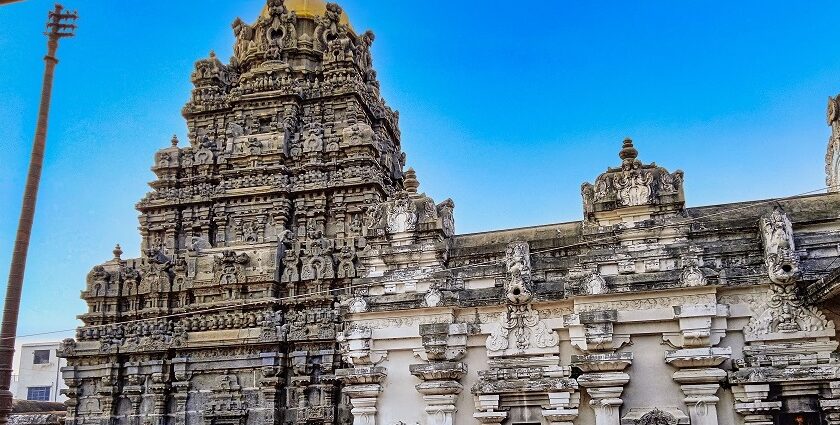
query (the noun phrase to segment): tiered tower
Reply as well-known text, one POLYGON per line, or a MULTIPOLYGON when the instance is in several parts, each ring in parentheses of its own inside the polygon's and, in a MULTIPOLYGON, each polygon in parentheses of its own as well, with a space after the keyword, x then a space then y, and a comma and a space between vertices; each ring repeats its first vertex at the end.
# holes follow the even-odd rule
POLYGON ((123 260, 118 247, 112 260, 92 269, 83 296, 89 307, 75 341, 67 341, 63 350, 71 365, 65 373, 71 399, 69 423, 141 423, 216 424, 335 423, 343 410, 335 371, 340 364, 335 337, 342 329, 337 300, 351 294, 351 280, 365 271, 357 256, 367 250, 365 216, 402 188, 405 157, 401 150, 397 114, 382 100, 370 50, 374 33, 356 34, 340 6, 313 0, 269 0, 254 24, 234 21, 234 55, 226 65, 214 53, 194 65, 192 96, 182 111, 189 127, 189 144, 181 147, 177 138, 154 156, 152 191, 138 203, 143 258, 123 260))

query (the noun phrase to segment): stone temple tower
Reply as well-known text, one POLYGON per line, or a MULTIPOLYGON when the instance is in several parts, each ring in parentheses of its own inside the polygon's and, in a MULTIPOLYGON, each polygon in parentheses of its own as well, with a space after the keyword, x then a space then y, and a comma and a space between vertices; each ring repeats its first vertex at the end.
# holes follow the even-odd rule
POLYGON ((367 250, 365 222, 378 211, 377 207, 403 188, 405 157, 401 150, 397 114, 382 100, 370 50, 374 33, 356 33, 340 6, 314 0, 269 0, 254 24, 234 20, 234 55, 226 64, 213 53, 196 63, 191 78, 195 88, 183 111, 190 132, 186 146, 173 137, 170 146, 156 153, 152 170, 157 176, 150 193, 138 203, 143 258, 123 260, 118 247, 113 259, 91 270, 83 296, 89 307, 75 341, 67 340, 62 350, 70 365, 65 372, 70 404, 68 423, 88 423, 213 424, 337 423, 350 417, 335 372, 341 363, 337 350, 337 335, 342 329, 338 300, 351 293, 351 280, 365 272, 358 255, 367 250))

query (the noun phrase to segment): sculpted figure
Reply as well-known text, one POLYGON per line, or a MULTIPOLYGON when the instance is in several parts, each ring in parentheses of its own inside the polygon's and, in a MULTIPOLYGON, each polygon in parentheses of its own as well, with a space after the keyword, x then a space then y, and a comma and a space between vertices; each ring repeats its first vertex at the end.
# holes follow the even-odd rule
POLYGON ((323 152, 324 148, 323 139, 320 131, 315 125, 308 127, 306 137, 304 141, 303 148, 303 153, 316 152, 323 152))
POLYGON ((789 219, 783 210, 777 206, 771 213, 767 214, 760 219, 760 228, 765 251, 765 261, 771 281, 780 284, 788 284, 793 282, 799 271, 799 258, 795 252, 792 225, 789 219))
POLYGON ((507 298, 509 303, 516 305, 520 305, 525 304, 531 300, 532 294, 530 288, 531 272, 529 247, 527 242, 511 243, 506 250, 506 256, 505 260, 509 277, 507 288, 507 298))

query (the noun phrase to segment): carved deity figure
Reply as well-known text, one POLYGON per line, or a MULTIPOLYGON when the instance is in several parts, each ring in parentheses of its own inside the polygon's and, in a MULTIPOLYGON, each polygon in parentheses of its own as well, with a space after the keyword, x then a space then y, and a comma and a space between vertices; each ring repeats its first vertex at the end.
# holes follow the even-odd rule
POLYGON ((618 192, 618 200, 625 206, 633 206, 644 205, 650 202, 650 197, 652 193, 651 184, 653 180, 653 176, 650 172, 640 169, 640 164, 637 162, 625 162, 622 166, 622 174, 618 176, 614 182, 618 192))
POLYGON ((393 207, 388 216, 388 231, 393 234, 413 231, 417 220, 417 216, 411 201, 406 195, 395 200, 393 207))
POLYGON ((323 152, 324 148, 323 138, 321 132, 319 128, 315 126, 310 126, 307 130, 303 145, 303 153, 318 152, 323 152))
POLYGON ((528 242, 518 242, 510 244, 507 248, 505 260, 508 276, 508 281, 506 287, 507 299, 510 304, 517 305, 522 305, 528 303, 532 297, 532 293, 530 288, 531 274, 530 254, 528 242))
POLYGON ((782 284, 789 284, 793 282, 799 270, 799 258, 795 251, 792 225, 786 213, 781 208, 777 207, 770 213, 762 216, 759 223, 765 254, 765 262, 771 282, 782 284))

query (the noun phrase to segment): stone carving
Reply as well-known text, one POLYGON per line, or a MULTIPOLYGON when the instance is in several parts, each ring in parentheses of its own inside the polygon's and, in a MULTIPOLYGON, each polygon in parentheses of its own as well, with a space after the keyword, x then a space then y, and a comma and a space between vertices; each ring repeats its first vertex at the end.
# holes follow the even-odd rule
POLYGON ((635 421, 635 424, 640 425, 677 425, 677 419, 672 415, 658 409, 655 409, 643 415, 642 417, 635 421))
POLYGON ((682 170, 670 173, 665 169, 654 164, 644 164, 637 159, 638 153, 632 142, 629 138, 624 140, 619 156, 623 162, 619 168, 610 168, 596 179, 594 184, 586 183, 582 185, 581 190, 585 215, 586 219, 592 221, 600 214, 629 207, 650 206, 665 206, 659 211, 666 211, 670 210, 681 211, 684 207, 683 182, 683 175, 682 170))
POLYGON ((233 251, 223 251, 221 257, 215 257, 215 268, 214 272, 216 276, 216 280, 220 285, 245 284, 244 266, 249 263, 250 257, 244 253, 237 254, 233 251))
POLYGON ((813 332, 829 329, 834 329, 834 323, 828 320, 825 316, 817 307, 808 305, 803 302, 796 285, 783 285, 771 284, 770 297, 762 311, 755 312, 748 325, 744 330, 745 335, 754 338, 773 333, 813 332))
POLYGON ((531 307, 530 303, 532 299, 530 249, 527 242, 515 242, 508 245, 506 252, 505 262, 507 270, 507 279, 505 285, 505 294, 507 302, 507 315, 502 317, 498 328, 491 333, 487 340, 486 346, 489 352, 503 352, 509 349, 523 352, 532 348, 545 349, 557 346, 559 342, 559 336, 556 331, 549 329, 545 323, 531 307))
POLYGON ((401 233, 413 231, 417 221, 417 215, 412 206, 409 197, 405 196, 396 199, 393 208, 389 213, 387 220, 388 220, 388 229, 389 233, 401 233))
POLYGON ((369 307, 366 299, 362 296, 358 296, 351 299, 349 303, 349 311, 352 313, 360 313, 367 312, 369 307))
POLYGON ((597 273, 594 273, 584 280, 583 287, 584 293, 588 295, 599 295, 608 293, 609 289, 604 278, 597 273))
POLYGON ((830 97, 828 101, 827 114, 827 122, 831 129, 831 135, 829 139, 825 160, 826 182, 829 192, 840 192, 840 118, 840 105, 837 97, 830 97))
POLYGON ((425 294, 424 298, 424 302, 427 307, 436 307, 440 305, 442 301, 443 295, 441 291, 436 288, 432 288, 425 294))
POLYGON ((649 204, 652 193, 651 183, 653 182, 653 176, 650 172, 643 170, 639 161, 635 160, 635 150, 632 146, 632 141, 626 140, 624 144, 624 148, 621 156, 624 161, 621 168, 621 173, 615 178, 614 183, 617 190, 618 198, 621 205, 626 206, 635 206, 649 204))
POLYGON ((799 258, 795 251, 792 226, 791 222, 782 209, 777 207, 770 213, 763 216, 759 222, 765 255, 765 262, 771 281, 778 284, 788 284, 793 282, 799 271, 799 258))
POLYGON ((686 266, 680 276, 680 283, 685 286, 691 287, 704 286, 707 282, 704 274, 701 269, 694 265, 689 265, 691 266, 686 266))
POLYGON ((337 255, 338 263, 337 272, 336 276, 339 278, 351 278, 356 277, 356 269, 354 262, 356 255, 355 250, 349 246, 344 246, 337 255))
POLYGON ((318 153, 324 151, 324 145, 322 133, 321 129, 314 125, 310 125, 306 131, 306 135, 304 139, 303 148, 303 153, 318 153))
MULTIPOLYGON (((335 277, 335 267, 331 253, 332 246, 330 241, 318 230, 315 235, 315 240, 310 242, 309 247, 305 252, 305 256, 301 270, 300 276, 301 280, 331 279, 335 277)), ((344 273, 348 272, 345 268, 344 273)))

